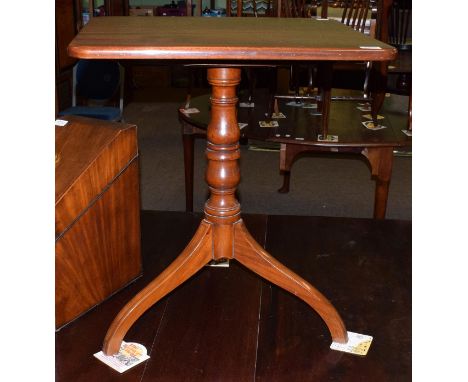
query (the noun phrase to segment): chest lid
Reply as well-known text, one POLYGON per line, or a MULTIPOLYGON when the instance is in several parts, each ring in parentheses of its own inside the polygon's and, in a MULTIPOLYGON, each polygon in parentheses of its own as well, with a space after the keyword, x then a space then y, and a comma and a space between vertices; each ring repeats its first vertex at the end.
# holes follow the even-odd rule
POLYGON ((55 126, 55 201, 56 223, 56 237, 60 235, 92 202, 98 198, 113 181, 128 165, 138 155, 136 126, 127 124, 103 121, 84 117, 68 116, 60 119, 68 121, 64 126, 55 126))

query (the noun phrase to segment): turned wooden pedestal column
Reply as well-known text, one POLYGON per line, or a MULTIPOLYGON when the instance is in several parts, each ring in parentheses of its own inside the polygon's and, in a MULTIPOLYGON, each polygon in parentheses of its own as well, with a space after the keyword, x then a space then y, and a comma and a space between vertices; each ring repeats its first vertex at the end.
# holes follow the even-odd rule
POLYGON ((245 227, 240 215, 240 205, 235 196, 235 191, 240 179, 240 173, 238 161, 240 156, 239 141, 240 136, 235 110, 237 101, 236 88, 240 81, 240 68, 232 67, 213 67, 208 70, 208 80, 212 87, 212 116, 207 133, 208 139, 206 153, 208 164, 205 177, 210 189, 210 197, 205 205, 205 216, 193 238, 185 249, 172 264, 139 293, 121 310, 112 323, 106 335, 103 346, 103 352, 108 355, 117 353, 124 336, 132 325, 147 309, 189 278, 211 260, 226 259, 234 259, 264 278, 297 296, 314 309, 322 318, 327 326, 334 342, 347 342, 347 331, 339 315, 331 303, 309 283, 274 259, 253 239, 245 227))

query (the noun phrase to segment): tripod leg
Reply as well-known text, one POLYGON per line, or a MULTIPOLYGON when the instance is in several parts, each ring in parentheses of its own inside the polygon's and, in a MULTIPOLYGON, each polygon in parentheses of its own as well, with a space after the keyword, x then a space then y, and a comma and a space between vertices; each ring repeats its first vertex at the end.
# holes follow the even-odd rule
POLYGON ((330 302, 316 289, 306 281, 283 265, 266 252, 251 236, 241 220, 235 227, 235 239, 234 258, 242 264, 257 274, 269 281, 293 294, 304 301, 316 311, 324 321, 330 332, 333 341, 343 343, 347 343, 347 332, 344 323, 336 310, 330 302))
POLYGON ((115 318, 108 330, 103 345, 103 354, 110 355, 118 353, 122 340, 129 329, 140 316, 153 305, 162 298, 196 273, 208 262, 212 259, 212 234, 211 225, 203 220, 193 238, 188 245, 176 259, 157 277, 141 291, 128 302, 115 318))

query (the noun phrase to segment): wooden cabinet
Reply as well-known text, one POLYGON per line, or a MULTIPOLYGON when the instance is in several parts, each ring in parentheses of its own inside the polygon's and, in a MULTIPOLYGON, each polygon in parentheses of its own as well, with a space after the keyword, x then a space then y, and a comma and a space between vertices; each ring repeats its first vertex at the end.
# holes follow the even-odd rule
POLYGON ((55 214, 56 256, 55 260, 56 286, 56 328, 62 326, 101 302, 141 274, 140 244, 138 155, 137 146, 136 126, 79 117, 67 117, 68 123, 65 127, 56 127, 56 167, 55 214))

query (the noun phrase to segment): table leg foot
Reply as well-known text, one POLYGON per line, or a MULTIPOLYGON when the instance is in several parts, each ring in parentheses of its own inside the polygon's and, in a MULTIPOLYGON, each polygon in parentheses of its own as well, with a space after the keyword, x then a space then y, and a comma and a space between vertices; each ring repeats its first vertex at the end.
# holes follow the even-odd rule
POLYGON ((337 311, 324 295, 323 295, 309 283, 283 265, 269 254, 255 241, 247 230, 242 221, 235 224, 235 235, 234 258, 249 269, 267 280, 284 289, 301 299, 314 309, 324 321, 330 332, 333 341, 341 343, 347 343, 347 331, 343 322, 337 311))
POLYGON ((290 180, 290 171, 284 171, 286 170, 282 171, 283 178, 283 182, 282 186, 278 189, 278 193, 287 193, 289 192, 290 180))
POLYGON ((372 175, 376 181, 374 208, 374 219, 385 219, 386 210, 388 198, 388 194, 393 164, 393 147, 383 147, 381 148, 367 148, 362 151, 362 155, 366 157, 370 165, 372 175))
POLYGON ((193 238, 181 254, 156 278, 128 302, 115 318, 108 330, 104 341, 102 351, 107 355, 112 355, 118 353, 122 340, 129 329, 140 316, 153 305, 162 298, 196 273, 207 263, 212 259, 212 225, 203 220, 193 238))

